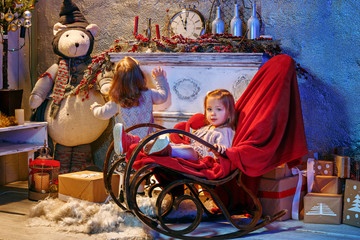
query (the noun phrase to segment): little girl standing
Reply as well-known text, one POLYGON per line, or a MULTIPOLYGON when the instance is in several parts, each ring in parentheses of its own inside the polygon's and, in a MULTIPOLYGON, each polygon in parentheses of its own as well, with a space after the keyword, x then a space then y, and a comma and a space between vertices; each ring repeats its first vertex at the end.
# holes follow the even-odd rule
MULTIPOLYGON (((231 93, 224 89, 218 89, 208 93, 205 98, 204 103, 205 124, 208 124, 192 133, 202 139, 217 147, 218 151, 214 153, 210 151, 203 145, 196 141, 192 140, 190 145, 182 144, 171 144, 168 135, 161 135, 154 141, 147 144, 144 148, 144 153, 150 155, 168 155, 172 157, 177 157, 194 160, 207 156, 218 157, 219 153, 225 153, 227 148, 231 147, 235 132, 236 121, 235 108, 235 102, 231 93)), ((126 140, 133 137, 124 132, 122 134, 122 140, 123 149, 127 149, 129 140, 126 140)))
MULTIPOLYGON (((154 123, 153 112, 153 104, 159 104, 164 103, 167 99, 169 91, 169 88, 166 77, 166 72, 160 67, 152 69, 152 76, 155 80, 155 89, 149 89, 146 85, 144 75, 139 65, 138 61, 131 57, 125 57, 117 63, 109 92, 109 101, 103 106, 95 102, 90 108, 95 116, 100 119, 108 119, 116 115, 115 120, 116 123, 113 130, 115 140, 119 143, 123 127, 126 128, 139 123, 154 123)), ((140 138, 143 138, 152 132, 152 129, 146 128, 132 130, 132 134, 139 136, 132 139, 134 143, 139 142, 140 138)), ((122 147, 115 143, 114 147, 116 152, 119 153, 122 147)))

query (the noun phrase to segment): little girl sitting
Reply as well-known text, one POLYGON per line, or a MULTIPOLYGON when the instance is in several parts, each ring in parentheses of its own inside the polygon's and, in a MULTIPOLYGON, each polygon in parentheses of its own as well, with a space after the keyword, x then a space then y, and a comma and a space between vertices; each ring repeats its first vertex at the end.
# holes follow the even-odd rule
MULTIPOLYGON (((169 88, 166 77, 166 73, 163 69, 159 67, 152 70, 152 76, 155 80, 155 89, 149 89, 146 85, 144 75, 139 65, 138 61, 131 57, 125 57, 117 63, 109 92, 109 96, 110 100, 103 106, 95 102, 90 109, 93 112, 94 116, 100 119, 108 119, 115 116, 115 122, 120 124, 115 124, 113 129, 114 141, 118 143, 114 145, 115 152, 118 154, 123 151, 121 143, 122 129, 139 123, 153 123, 153 104, 160 104, 165 102, 168 98, 169 88)), ((143 138, 152 132, 152 129, 146 128, 140 128, 133 131, 136 136, 131 138, 133 143, 139 142, 141 137, 143 138)))
MULTIPOLYGON (((153 141, 144 146, 143 153, 150 155, 167 155, 173 157, 177 157, 194 160, 207 156, 211 156, 217 158, 220 153, 225 153, 227 148, 231 147, 235 131, 236 121, 234 98, 230 92, 224 89, 218 89, 208 93, 205 98, 204 104, 205 122, 207 125, 195 131, 193 134, 215 146, 218 150, 214 153, 201 144, 196 141, 192 140, 190 145, 182 144, 171 144, 168 135, 162 135, 153 141)), ((135 137, 125 133, 122 126, 122 141, 121 143, 123 151, 126 151, 130 145, 131 139, 135 137)))

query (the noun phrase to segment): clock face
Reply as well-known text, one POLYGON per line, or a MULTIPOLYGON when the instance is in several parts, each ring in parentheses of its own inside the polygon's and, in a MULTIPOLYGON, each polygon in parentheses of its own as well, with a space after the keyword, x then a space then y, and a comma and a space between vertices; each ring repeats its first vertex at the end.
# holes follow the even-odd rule
POLYGON ((192 9, 185 9, 180 12, 177 13, 171 18, 170 23, 170 31, 172 35, 181 35, 186 38, 190 38, 195 39, 199 36, 205 33, 205 23, 204 18, 201 14, 201 13, 196 10, 192 9))

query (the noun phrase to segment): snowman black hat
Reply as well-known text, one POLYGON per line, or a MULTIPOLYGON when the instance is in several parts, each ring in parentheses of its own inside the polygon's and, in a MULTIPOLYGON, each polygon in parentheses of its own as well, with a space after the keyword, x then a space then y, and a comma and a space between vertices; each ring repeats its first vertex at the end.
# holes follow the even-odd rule
POLYGON ((75 3, 72 2, 72 0, 64 0, 61 7, 59 15, 60 17, 59 22, 64 25, 68 27, 81 27, 86 28, 89 24, 88 22, 83 15, 80 10, 75 3))

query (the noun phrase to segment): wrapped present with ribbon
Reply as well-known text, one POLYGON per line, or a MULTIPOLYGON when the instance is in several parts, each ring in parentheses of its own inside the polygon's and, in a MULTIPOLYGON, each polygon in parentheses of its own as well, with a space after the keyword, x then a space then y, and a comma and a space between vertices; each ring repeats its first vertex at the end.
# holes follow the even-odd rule
POLYGON ((283 164, 268 172, 261 176, 264 178, 275 179, 280 179, 285 177, 289 177, 292 176, 291 170, 288 168, 287 164, 283 164))
POLYGON ((334 155, 335 161, 335 175, 340 178, 350 178, 350 157, 337 155, 334 155))
POLYGON ((346 224, 358 227, 360 227, 360 181, 353 180, 349 179, 346 179, 344 195, 343 219, 343 223, 346 224))
POLYGON ((299 213, 302 207, 301 200, 303 195, 305 195, 306 185, 305 179, 302 172, 298 171, 299 175, 293 176, 280 179, 273 179, 261 178, 260 183, 258 196, 263 208, 263 214, 271 216, 280 211, 287 208, 288 212, 284 216, 279 219, 281 221, 286 220, 291 218, 295 219, 299 219, 299 213))
MULTIPOLYGON (((79 172, 75 172, 59 175, 59 192, 58 197, 60 200, 67 201, 70 197, 75 198, 97 203, 102 203, 106 200, 108 196, 105 190, 103 175, 101 172, 87 171, 81 171, 79 172)), ((112 189, 115 195, 117 195, 119 186, 119 175, 113 173, 112 178, 112 189)))
POLYGON ((311 193, 307 193, 304 199, 304 223, 311 223, 334 224, 341 224, 342 214, 342 195, 340 194, 311 193))

